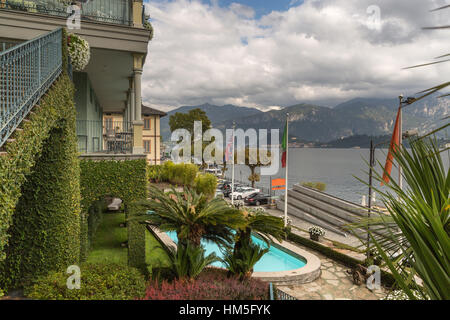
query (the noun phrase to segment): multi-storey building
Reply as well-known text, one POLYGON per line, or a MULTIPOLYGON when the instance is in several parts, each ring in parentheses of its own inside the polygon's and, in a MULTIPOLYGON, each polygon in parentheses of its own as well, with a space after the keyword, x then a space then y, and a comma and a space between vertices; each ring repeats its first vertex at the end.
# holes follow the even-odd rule
MULTIPOLYGON (((146 60, 148 43, 152 33, 148 28, 142 0, 98 0, 94 1, 73 1, 81 7, 80 29, 67 30, 87 40, 90 46, 91 57, 88 65, 82 72, 73 72, 73 80, 76 89, 75 98, 77 113, 77 130, 79 150, 85 157, 100 158, 104 156, 108 158, 128 156, 135 159, 137 155, 144 155, 144 150, 141 87, 143 66, 146 60), (107 136, 102 124, 104 113, 117 113, 122 115, 120 129, 117 139, 125 139, 126 143, 119 145, 121 153, 111 153, 103 148, 107 136)), ((51 0, 0 0, 0 51, 45 34, 61 27, 65 27, 72 14, 67 13, 67 1, 51 0)))

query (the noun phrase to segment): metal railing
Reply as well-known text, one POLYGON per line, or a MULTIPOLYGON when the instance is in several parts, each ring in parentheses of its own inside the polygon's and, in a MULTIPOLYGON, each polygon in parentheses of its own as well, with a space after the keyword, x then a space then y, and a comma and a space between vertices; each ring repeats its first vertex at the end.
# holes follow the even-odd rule
POLYGON ((298 299, 288 294, 281 290, 271 283, 269 283, 269 290, 270 300, 298 300, 298 299))
POLYGON ((60 74, 62 70, 62 28, 56 30, 8 49, 4 51, 0 52, 0 146, 2 146, 26 116, 29 112, 60 74))
POLYGON ((78 150, 82 153, 96 153, 119 154, 123 154, 132 153, 133 139, 132 123, 123 121, 108 121, 78 120, 76 122, 76 130, 78 138, 78 150))
POLYGON ((6 0, 0 3, 0 8, 33 13, 37 13, 64 17, 68 17, 72 15, 72 13, 68 13, 67 9, 71 2, 78 3, 81 10, 81 20, 88 20, 126 25, 132 25, 132 0, 92 0, 86 3, 79 1, 44 0, 6 0))

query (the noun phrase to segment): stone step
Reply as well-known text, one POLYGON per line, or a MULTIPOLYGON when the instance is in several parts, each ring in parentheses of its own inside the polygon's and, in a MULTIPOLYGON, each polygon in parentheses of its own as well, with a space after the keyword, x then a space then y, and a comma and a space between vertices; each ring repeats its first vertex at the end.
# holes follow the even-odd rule
POLYGON ((360 216, 364 218, 367 214, 367 208, 358 205, 338 198, 319 191, 311 188, 305 187, 297 184, 293 186, 293 190, 297 191, 310 197, 325 203, 327 203, 333 206, 360 216))
POLYGON ((340 225, 357 222, 362 216, 356 215, 352 212, 346 211, 329 203, 318 200, 303 193, 300 193, 295 189, 289 191, 289 196, 302 202, 304 210, 313 214, 317 213, 318 214, 323 215, 323 214, 334 217, 335 222, 340 225))
MULTIPOLYGON (((333 225, 339 228, 347 223, 347 222, 332 215, 327 214, 322 212, 318 209, 309 205, 302 200, 304 199, 297 198, 299 194, 290 190, 288 196, 288 203, 305 212, 322 220, 324 220, 333 225)), ((282 196, 280 200, 284 201, 284 196, 282 196)))
MULTIPOLYGON (((314 225, 319 226, 327 230, 331 231, 335 233, 343 236, 347 236, 347 233, 335 226, 330 223, 308 213, 298 208, 293 205, 288 203, 288 215, 296 217, 314 225)), ((284 211, 284 201, 277 201, 277 209, 284 211)))

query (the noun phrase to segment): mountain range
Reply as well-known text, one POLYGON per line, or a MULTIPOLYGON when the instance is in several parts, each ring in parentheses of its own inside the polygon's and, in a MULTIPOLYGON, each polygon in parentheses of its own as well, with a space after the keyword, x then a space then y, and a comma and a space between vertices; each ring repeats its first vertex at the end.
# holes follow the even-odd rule
MULTIPOLYGON (((283 128, 287 113, 289 113, 290 122, 289 129, 290 135, 296 137, 301 141, 320 142, 328 142, 334 140, 357 135, 379 136, 390 134, 392 131, 398 107, 398 99, 362 98, 356 98, 337 105, 332 108, 304 103, 265 112, 252 108, 231 105, 219 106, 208 104, 196 106, 184 106, 169 112, 167 117, 161 118, 161 129, 164 141, 170 139, 170 129, 168 124, 170 116, 177 112, 185 113, 196 108, 204 110, 211 121, 213 127, 222 130, 232 127, 234 120, 237 128, 247 129, 252 128, 256 129, 283 128)), ((403 117, 403 130, 417 128, 421 134, 428 132, 444 124, 443 118, 449 115, 450 98, 437 98, 437 93, 434 96, 430 96, 404 108, 403 117)), ((445 131, 441 131, 440 135, 445 135, 445 131)))

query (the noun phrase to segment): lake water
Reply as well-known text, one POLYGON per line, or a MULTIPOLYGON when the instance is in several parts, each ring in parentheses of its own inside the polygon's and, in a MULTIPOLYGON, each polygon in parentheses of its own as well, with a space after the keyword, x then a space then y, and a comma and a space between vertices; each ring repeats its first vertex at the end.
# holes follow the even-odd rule
MULTIPOLYGON (((337 197, 356 203, 360 204, 363 196, 368 194, 368 186, 358 181, 354 176, 368 182, 368 166, 366 162, 369 158, 369 149, 331 149, 309 148, 289 148, 289 179, 288 183, 290 188, 297 183, 312 181, 326 183, 327 187, 325 192, 337 197)), ((235 179, 241 181, 248 182, 248 178, 250 171, 247 166, 239 165, 235 165, 235 179)), ((380 149, 376 150, 377 172, 382 172, 382 168, 378 164, 378 160, 384 165, 386 159, 387 149, 380 149)), ((255 185, 268 188, 270 184, 270 176, 262 176, 260 182, 255 185)), ((285 169, 280 167, 278 174, 271 177, 273 178, 285 178, 285 169)), ((441 154, 447 169, 449 162, 447 151, 441 154)), ((393 178, 399 176, 394 166, 392 173, 393 178)), ((231 178, 231 166, 226 173, 227 178, 231 178)), ((373 181, 375 186, 380 187, 380 182, 373 181)), ((277 196, 285 192, 283 191, 275 191, 277 196)), ((379 204, 380 197, 377 195, 377 203, 379 204)))

